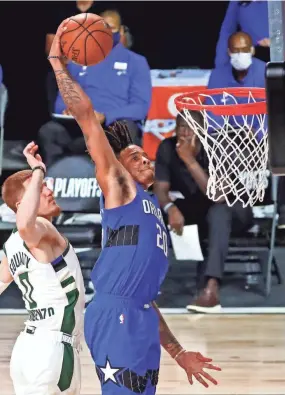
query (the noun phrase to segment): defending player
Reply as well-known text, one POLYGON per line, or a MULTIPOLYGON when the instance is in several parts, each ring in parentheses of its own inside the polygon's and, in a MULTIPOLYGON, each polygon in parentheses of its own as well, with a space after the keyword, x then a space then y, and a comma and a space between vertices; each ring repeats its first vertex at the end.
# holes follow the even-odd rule
POLYGON ((0 266, 0 292, 1 294, 14 279, 22 294, 29 316, 25 324, 25 328, 20 334, 17 339, 11 356, 10 371, 16 395, 79 395, 81 382, 79 352, 80 340, 83 334, 84 286, 82 275, 78 259, 71 245, 56 229, 51 222, 52 217, 59 215, 61 209, 54 200, 52 192, 43 181, 46 170, 40 156, 36 154, 38 147, 33 141, 25 147, 24 154, 32 170, 20 171, 7 178, 2 187, 2 196, 6 204, 16 212, 16 221, 17 227, 6 242, 3 248, 5 255, 0 266))
POLYGON ((60 25, 52 45, 49 58, 55 73, 59 89, 67 108, 77 121, 84 135, 88 150, 96 166, 96 177, 102 190, 101 207, 103 232, 102 253, 92 272, 92 280, 96 290, 96 295, 92 303, 88 306, 85 319, 85 338, 96 366, 96 370, 102 386, 102 394, 128 394, 133 393, 154 394, 158 380, 161 344, 186 372, 191 385, 194 376, 198 381, 206 386, 205 378, 216 384, 218 383, 202 368, 221 370, 209 363, 211 359, 205 358, 199 353, 185 351, 171 333, 154 302, 168 267, 168 245, 167 234, 157 199, 146 191, 153 184, 154 174, 153 168, 142 148, 132 145, 128 131, 124 125, 119 123, 105 133, 96 118, 90 100, 80 87, 70 76, 62 60, 60 38, 65 28, 66 21, 60 25))

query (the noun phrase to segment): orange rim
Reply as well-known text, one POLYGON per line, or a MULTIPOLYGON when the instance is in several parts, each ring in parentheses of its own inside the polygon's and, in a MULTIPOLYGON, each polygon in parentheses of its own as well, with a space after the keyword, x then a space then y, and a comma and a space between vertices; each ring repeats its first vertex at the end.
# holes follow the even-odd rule
POLYGON ((197 111, 202 111, 204 110, 209 111, 216 115, 222 115, 226 116, 235 115, 252 115, 265 114, 267 113, 266 100, 266 93, 264 88, 227 88, 209 89, 205 88, 205 89, 198 90, 182 94, 175 99, 175 104, 179 112, 185 109, 197 111), (237 104, 221 105, 204 105, 200 103, 201 98, 200 95, 207 95, 207 96, 224 94, 222 93, 227 93, 233 96, 240 97, 244 97, 248 98, 250 93, 253 99, 262 100, 258 102, 237 104))

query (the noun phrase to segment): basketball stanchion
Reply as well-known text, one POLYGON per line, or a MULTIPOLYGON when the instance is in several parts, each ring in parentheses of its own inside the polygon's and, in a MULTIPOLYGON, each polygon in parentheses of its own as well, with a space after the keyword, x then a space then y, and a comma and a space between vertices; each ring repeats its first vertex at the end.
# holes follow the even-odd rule
POLYGON ((178 96, 175 100, 176 108, 200 140, 207 154, 209 162, 209 178, 207 188, 207 196, 214 201, 225 200, 228 205, 232 206, 238 201, 242 202, 243 207, 252 206, 258 201, 263 201, 265 189, 268 184, 268 144, 266 110, 265 93, 264 88, 224 88, 222 89, 203 89, 178 96), (198 123, 193 116, 193 111, 202 113, 203 124, 198 123))
POLYGON ((274 175, 283 176, 285 175, 285 140, 284 136, 285 130, 285 62, 269 62, 266 66, 266 96, 268 116, 268 132, 269 156, 270 170, 274 175))

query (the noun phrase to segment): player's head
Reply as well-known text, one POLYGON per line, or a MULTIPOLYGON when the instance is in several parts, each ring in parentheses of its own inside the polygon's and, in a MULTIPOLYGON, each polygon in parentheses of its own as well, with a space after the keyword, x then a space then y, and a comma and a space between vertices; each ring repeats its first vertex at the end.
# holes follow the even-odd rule
MULTIPOLYGON (((175 132, 178 140, 182 138, 191 137, 195 134, 193 129, 184 118, 182 115, 184 115, 184 111, 182 110, 181 115, 179 112, 176 118, 176 125, 175 132)), ((203 116, 199 111, 195 111, 189 110, 188 111, 191 115, 191 117, 195 122, 201 126, 205 123, 204 122, 203 116)))
POLYGON ((127 126, 125 122, 119 122, 116 122, 106 130, 106 135, 112 148, 118 159, 126 169, 130 173, 134 180, 140 184, 145 188, 147 188, 153 184, 154 180, 154 168, 152 164, 147 155, 141 147, 134 145, 127 126))
POLYGON ((251 37, 247 34, 243 32, 238 32, 233 34, 229 37, 228 44, 228 51, 233 68, 239 71, 245 70, 249 68, 252 62, 252 57, 255 52, 251 37))
MULTIPOLYGON (((2 197, 7 206, 11 209, 16 213, 19 206, 26 190, 31 180, 32 176, 32 170, 24 170, 15 173, 7 178, 4 183, 2 187, 2 197)), ((44 181, 41 190, 39 207, 37 215, 48 218, 60 215, 61 210, 54 200, 53 193, 47 186, 44 181)))
POLYGON ((113 46, 117 45, 120 42, 121 36, 123 33, 123 29, 121 17, 118 11, 114 10, 105 10, 101 15, 101 16, 110 27, 113 34, 113 46))

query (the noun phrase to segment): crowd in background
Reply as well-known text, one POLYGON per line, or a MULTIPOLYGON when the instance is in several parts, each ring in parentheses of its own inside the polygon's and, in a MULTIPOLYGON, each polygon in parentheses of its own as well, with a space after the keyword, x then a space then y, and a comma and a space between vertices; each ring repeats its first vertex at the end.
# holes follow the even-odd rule
MULTIPOLYGON (((245 209, 238 203, 231 208, 222 200, 214 203, 207 198, 206 192, 208 164, 207 156, 200 143, 190 144, 187 138, 193 138, 193 131, 181 116, 177 115, 176 122, 176 132, 174 136, 161 142, 157 153, 156 164, 156 179, 154 187, 162 208, 166 223, 180 235, 183 230, 183 225, 198 223, 200 241, 208 238, 208 246, 197 297, 187 307, 192 310, 205 311, 217 308, 220 304, 219 290, 223 275, 231 232, 245 232, 252 224, 252 212, 250 208, 245 209), (173 200, 170 196, 171 191, 179 192, 182 197, 173 200)), ((88 67, 69 63, 67 67, 73 78, 81 85, 92 101, 95 113, 104 129, 119 120, 127 124, 135 144, 142 145, 143 139, 143 126, 150 107, 152 91, 150 69, 146 58, 132 51, 133 37, 128 27, 124 25, 120 13, 112 9, 106 9, 106 3, 93 1, 68 2, 65 8, 54 8, 54 16, 49 22, 44 51, 48 54, 57 27, 65 17, 83 12, 89 12, 101 15, 111 27, 113 35, 113 49, 105 61, 97 65, 88 67)), ((265 88, 265 66, 270 58, 270 47, 267 1, 230 1, 220 32, 216 50, 215 65, 209 80, 208 88, 249 87, 265 88)), ((86 149, 84 140, 77 124, 66 108, 59 92, 52 71, 47 74, 47 95, 50 112, 50 120, 41 127, 38 133, 38 139, 44 159, 48 167, 52 166, 65 155, 83 155, 86 149)), ((282 193, 280 193, 280 227, 285 219, 282 193)), ((198 114, 194 114, 198 122, 202 122, 198 114)), ((2 80, 2 70, 0 66, 0 84, 2 80)))

